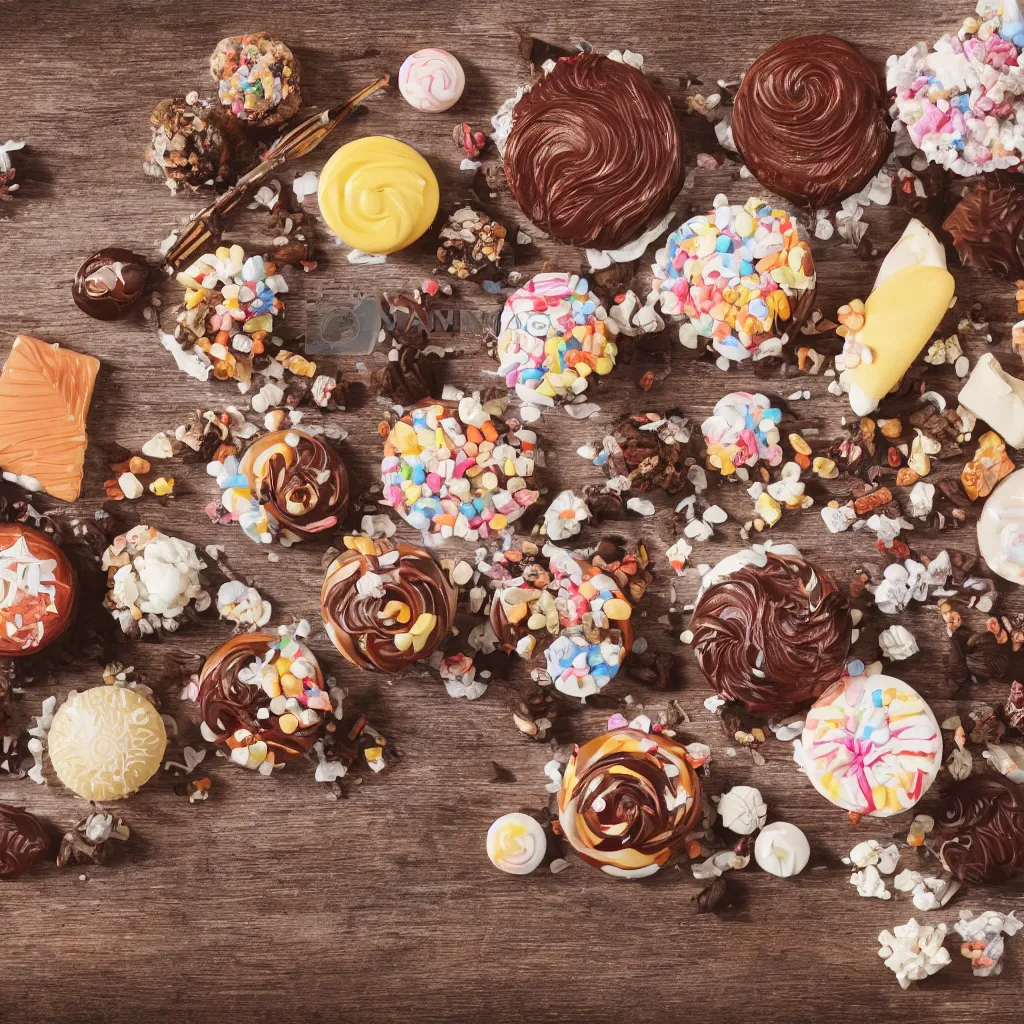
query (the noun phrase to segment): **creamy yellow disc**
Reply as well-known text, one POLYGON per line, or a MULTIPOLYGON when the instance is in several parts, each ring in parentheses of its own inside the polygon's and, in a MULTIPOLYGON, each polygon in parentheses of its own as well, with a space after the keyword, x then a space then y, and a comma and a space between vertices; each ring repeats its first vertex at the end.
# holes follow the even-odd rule
POLYGON ((136 791, 159 770, 167 744, 165 726, 157 710, 149 700, 134 691, 114 685, 101 685, 80 693, 73 691, 56 713, 48 737, 48 751, 52 765, 61 782, 81 798, 97 801, 121 799, 136 791))
POLYGON ((328 226, 344 243, 368 253, 385 254, 400 250, 411 244, 427 230, 437 213, 439 202, 439 189, 436 177, 426 160, 412 147, 389 137, 371 136, 346 143, 329 158, 320 175, 318 197, 321 213, 328 226))

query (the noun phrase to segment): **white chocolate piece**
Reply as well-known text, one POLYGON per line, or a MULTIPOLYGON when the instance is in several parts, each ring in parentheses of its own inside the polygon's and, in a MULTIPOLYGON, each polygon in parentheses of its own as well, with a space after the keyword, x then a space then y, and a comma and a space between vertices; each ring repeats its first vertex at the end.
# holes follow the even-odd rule
POLYGON ((733 787, 720 798, 717 808, 722 825, 738 835, 750 835, 763 826, 766 819, 767 809, 759 790, 754 787, 739 785, 733 787))
POLYGON ((1017 584, 1024 584, 1024 470, 1017 470, 1000 482, 986 501, 978 522, 977 530, 979 551, 989 568, 1004 579, 1017 584))
POLYGON ((858 416, 869 415, 902 377, 938 327, 954 296, 955 281, 947 269, 944 248, 928 228, 916 219, 911 220, 900 239, 887 255, 878 273, 874 287, 865 304, 865 324, 853 340, 870 351, 869 359, 862 358, 859 365, 843 371, 840 380, 849 395, 851 407, 858 416))
POLYGON ((521 875, 532 873, 543 861, 546 853, 547 839, 544 830, 537 820, 526 814, 515 812, 498 817, 488 829, 486 844, 488 856, 494 866, 507 873, 521 875))
POLYGON ((83 799, 101 801, 121 799, 137 791, 159 770, 167 745, 166 729, 160 715, 151 702, 137 692, 115 685, 101 685, 80 693, 73 691, 56 713, 48 737, 48 751, 53 768, 62 783, 83 799))
POLYGON ((802 872, 806 867, 810 858, 810 847, 805 834, 797 827, 787 822, 773 822, 762 829, 755 842, 754 853, 755 861, 762 870, 782 878, 792 877, 802 872))
POLYGON ((992 353, 986 352, 980 357, 958 397, 960 404, 977 417, 983 420, 1011 446, 1019 450, 1024 449, 1024 382, 1005 372, 992 353))

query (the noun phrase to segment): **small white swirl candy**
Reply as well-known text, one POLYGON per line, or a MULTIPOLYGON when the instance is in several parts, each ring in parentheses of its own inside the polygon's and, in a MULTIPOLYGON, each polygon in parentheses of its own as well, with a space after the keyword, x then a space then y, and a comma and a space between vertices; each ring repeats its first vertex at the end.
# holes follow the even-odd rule
POLYGON ((487 853, 494 866, 507 873, 523 875, 533 872, 542 862, 546 853, 547 839, 542 826, 532 817, 524 813, 514 812, 500 817, 491 824, 487 834, 487 853))
POLYGON ((447 110, 459 100, 465 87, 465 76, 461 64, 450 52, 439 48, 423 48, 408 56, 400 68, 398 82, 401 94, 412 107, 426 112, 439 112, 447 110))

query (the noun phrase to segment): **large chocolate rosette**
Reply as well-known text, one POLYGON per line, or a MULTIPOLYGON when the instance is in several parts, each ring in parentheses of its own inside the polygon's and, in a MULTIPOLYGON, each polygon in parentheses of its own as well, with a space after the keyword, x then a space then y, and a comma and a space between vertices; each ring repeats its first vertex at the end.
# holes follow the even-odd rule
POLYGON ((755 548, 724 559, 705 576, 690 625, 696 657, 711 685, 724 699, 742 702, 751 712, 786 715, 806 707, 840 678, 851 642, 853 625, 849 604, 832 577, 804 559, 793 546, 780 546, 770 550, 755 548))
POLYGON ((964 265, 992 273, 1011 281, 1024 278, 1024 195, 1014 187, 992 190, 976 190, 964 196, 945 220, 942 226, 952 235, 953 243, 964 265))
POLYGON ((530 221, 562 242, 582 247, 615 250, 633 241, 664 218, 684 181, 684 156, 679 128, 668 96, 653 86, 639 70, 600 54, 588 53, 561 59, 520 98, 513 109, 511 129, 504 152, 504 169, 512 194, 530 221))
POLYGON ((0 880, 15 879, 27 873, 41 857, 53 856, 56 851, 55 833, 44 823, 24 809, 0 804, 0 880))
POLYGON ((254 499, 277 527, 301 537, 307 537, 337 527, 347 515, 349 503, 349 484, 346 468, 336 451, 321 439, 297 430, 280 430, 263 436, 247 449, 240 463, 240 473, 246 477, 254 499))
POLYGON ((860 190, 881 165, 890 141, 881 76, 857 48, 830 34, 788 38, 765 51, 746 73, 736 96, 732 125, 735 143, 748 168, 762 185, 795 202, 824 206, 860 190))
POLYGON ((980 884, 998 883, 1011 879, 1024 870, 1024 788, 1004 777, 990 773, 973 775, 951 787, 944 796, 940 817, 942 843, 938 852, 944 867, 958 880, 980 884))
POLYGON ((346 550, 329 567, 321 592, 321 609, 325 627, 336 648, 351 663, 361 668, 392 672, 431 655, 451 632, 457 595, 444 570, 426 551, 404 544, 376 543, 368 537, 345 537, 346 550))
POLYGON ((199 700, 202 737, 227 749, 233 762, 269 775, 273 768, 309 752, 333 709, 320 668, 311 650, 290 636, 253 632, 232 637, 207 658, 200 674, 199 700))
POLYGON ((688 838, 701 821, 701 785, 695 770, 700 764, 680 743, 668 737, 628 728, 618 728, 575 748, 564 773, 558 800, 560 830, 581 859, 618 878, 638 878, 652 875, 685 852, 688 838))

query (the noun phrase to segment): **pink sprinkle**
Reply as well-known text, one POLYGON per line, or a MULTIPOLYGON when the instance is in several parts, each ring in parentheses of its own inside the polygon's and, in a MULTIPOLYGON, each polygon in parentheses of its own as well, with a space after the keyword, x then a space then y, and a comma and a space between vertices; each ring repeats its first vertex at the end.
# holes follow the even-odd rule
POLYGON ((439 285, 437 281, 427 278, 429 279, 424 279, 421 285, 421 290, 426 294, 432 296, 436 295, 439 290, 439 285))
POLYGON ((610 731, 615 729, 628 727, 628 721, 623 715, 616 713, 609 718, 608 723, 608 730, 610 731))

